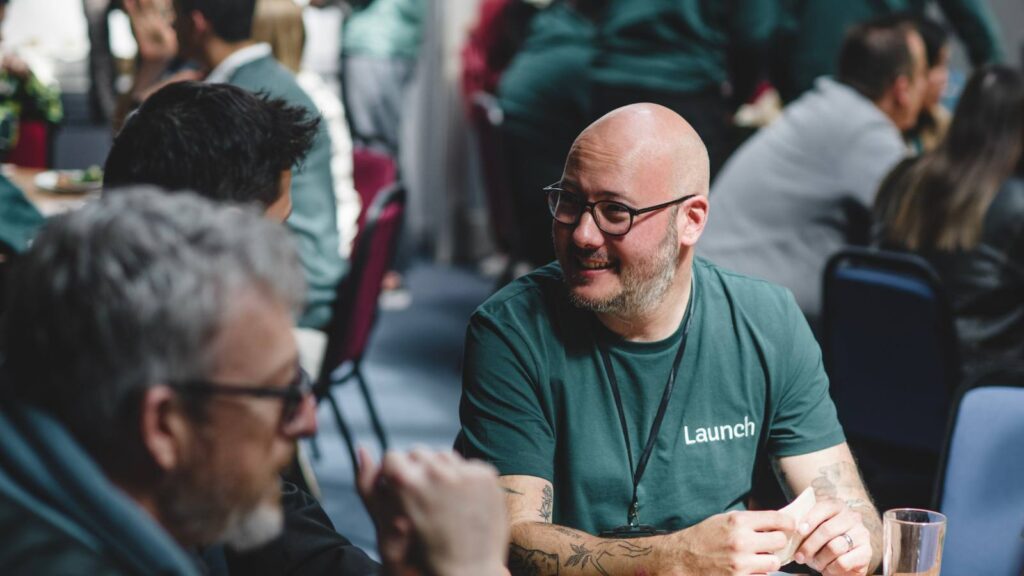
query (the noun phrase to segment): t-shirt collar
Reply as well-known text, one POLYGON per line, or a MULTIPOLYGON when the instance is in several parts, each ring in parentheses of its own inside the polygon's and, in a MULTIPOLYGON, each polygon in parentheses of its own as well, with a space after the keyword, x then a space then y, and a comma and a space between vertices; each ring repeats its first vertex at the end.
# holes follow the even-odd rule
POLYGON ((228 82, 236 70, 241 67, 254 61, 271 55, 272 51, 270 45, 266 43, 257 43, 238 50, 233 53, 226 58, 216 67, 210 72, 206 79, 207 82, 216 83, 223 83, 228 82))

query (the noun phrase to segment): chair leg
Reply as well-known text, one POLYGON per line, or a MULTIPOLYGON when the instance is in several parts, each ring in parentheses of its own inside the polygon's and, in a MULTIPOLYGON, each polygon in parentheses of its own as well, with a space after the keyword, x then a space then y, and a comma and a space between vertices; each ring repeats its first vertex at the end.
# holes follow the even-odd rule
POLYGON ((351 431, 344 419, 336 401, 328 389, 324 395, 335 418, 338 427, 346 443, 349 454, 352 462, 354 475, 358 474, 359 465, 351 431))
POLYGON ((354 373, 362 394, 367 405, 372 424, 381 446, 382 452, 386 452, 388 448, 388 444, 385 432, 377 410, 364 377, 361 371, 361 367, 358 363, 354 368, 354 373))

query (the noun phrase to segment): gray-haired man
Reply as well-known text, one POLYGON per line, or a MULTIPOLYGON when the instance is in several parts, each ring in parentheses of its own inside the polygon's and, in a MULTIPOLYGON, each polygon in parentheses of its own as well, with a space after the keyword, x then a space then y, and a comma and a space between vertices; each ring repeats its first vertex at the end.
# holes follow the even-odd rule
MULTIPOLYGON (((315 431, 314 403, 298 362, 291 315, 301 307, 304 287, 294 249, 285 229, 243 208, 216 204, 193 195, 136 190, 129 194, 112 194, 46 225, 23 260, 12 289, 5 329, 8 353, 0 385, 0 514, 0 574, 198 574, 187 551, 223 541, 238 549, 254 548, 281 533, 283 522, 279 473, 290 462, 296 440, 315 431)), ((506 534, 500 516, 502 498, 491 469, 450 457, 389 455, 381 469, 368 465, 361 476, 361 488, 382 527, 382 552, 393 566, 409 558, 408 543, 427 533, 427 562, 437 574, 457 574, 453 566, 471 566, 479 575, 498 572, 506 534), (476 494, 474 514, 498 512, 498 529, 456 529, 472 525, 469 511, 436 512, 438 506, 466 494, 476 494), (474 535, 472 554, 455 555, 449 541, 474 535), (442 520, 454 520, 455 530, 437 526, 442 520)))

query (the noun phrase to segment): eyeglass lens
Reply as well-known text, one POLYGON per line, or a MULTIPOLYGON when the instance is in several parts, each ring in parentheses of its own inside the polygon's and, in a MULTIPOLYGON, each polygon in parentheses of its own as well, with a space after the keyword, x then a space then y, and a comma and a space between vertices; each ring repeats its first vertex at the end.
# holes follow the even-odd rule
MULTIPOLYGON (((624 234, 629 230, 632 220, 631 210, 623 204, 613 201, 598 201, 593 204, 592 213, 599 229, 610 234, 624 234)), ((558 221, 565 224, 577 224, 587 205, 577 195, 556 189, 550 189, 548 193, 549 207, 554 218, 558 221)))

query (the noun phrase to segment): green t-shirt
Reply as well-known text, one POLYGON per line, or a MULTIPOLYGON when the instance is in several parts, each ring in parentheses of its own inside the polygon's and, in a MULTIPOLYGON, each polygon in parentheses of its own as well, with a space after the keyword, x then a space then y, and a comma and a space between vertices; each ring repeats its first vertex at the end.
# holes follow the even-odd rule
POLYGON ((393 58, 416 59, 422 39, 426 5, 426 0, 374 0, 365 8, 355 12, 345 21, 342 37, 343 53, 347 55, 361 54, 384 58, 393 58))
MULTIPOLYGON (((611 387, 597 343, 600 339, 609 352, 621 391, 634 460, 639 458, 657 410, 683 330, 658 343, 625 342, 603 327, 591 313, 574 308, 567 300, 559 266, 553 263, 514 282, 489 299, 472 316, 467 337, 459 448, 468 455, 492 462, 502 475, 530 475, 550 480, 554 487, 553 522, 594 533, 624 524, 632 493, 632 474, 611 387)), ((719 512, 743 508, 751 487, 753 468, 762 440, 767 453, 778 457, 809 453, 840 444, 845 440, 832 403, 818 347, 791 294, 782 288, 720 269, 698 258, 694 264, 692 323, 670 404, 639 490, 639 521, 670 530, 682 529, 719 512)))
POLYGON ((759 57, 774 33, 782 13, 776 0, 609 0, 599 28, 598 41, 599 52, 594 63, 594 79, 599 83, 681 93, 694 93, 720 89, 729 78, 729 54, 742 59, 759 57))

